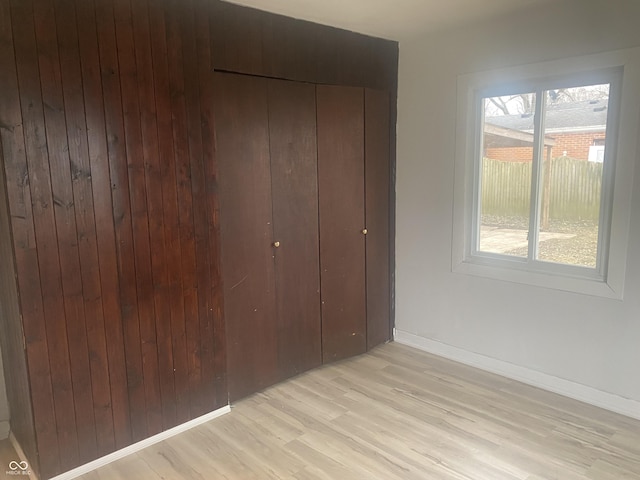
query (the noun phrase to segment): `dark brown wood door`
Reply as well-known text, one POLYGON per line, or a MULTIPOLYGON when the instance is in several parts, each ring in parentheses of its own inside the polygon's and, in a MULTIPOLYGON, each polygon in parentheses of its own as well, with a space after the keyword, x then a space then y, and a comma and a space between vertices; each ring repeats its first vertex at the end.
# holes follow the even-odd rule
POLYGON ((327 362, 366 352, 365 236, 362 232, 365 226, 364 155, 364 92, 362 88, 335 86, 317 86, 318 173, 321 275, 323 362, 327 362))
POLYGON ((216 154, 219 168, 221 240, 224 293, 224 311, 226 322, 228 360, 228 383, 230 400, 236 400, 278 381, 277 340, 272 220, 272 206, 269 147, 267 79, 255 77, 216 73, 214 89, 215 103, 216 154))
POLYGON ((317 165, 315 85, 278 80, 268 80, 269 124, 274 240, 280 244, 275 253, 278 361, 279 377, 284 379, 322 364, 321 343, 320 296, 317 165))
POLYGON ((389 94, 384 91, 365 89, 365 176, 366 198, 366 267, 367 289, 367 349, 369 349, 391 339, 390 308, 390 258, 389 254, 390 236, 389 220, 390 188, 390 115, 389 94))

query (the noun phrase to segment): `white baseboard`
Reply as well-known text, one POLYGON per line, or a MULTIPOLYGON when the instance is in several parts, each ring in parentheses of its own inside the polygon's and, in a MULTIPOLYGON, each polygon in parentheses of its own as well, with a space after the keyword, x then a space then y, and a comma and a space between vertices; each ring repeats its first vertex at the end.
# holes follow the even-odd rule
POLYGON ((628 399, 567 380, 503 361, 465 350, 399 330, 396 330, 394 337, 396 342, 467 365, 515 380, 620 414, 636 419, 640 419, 640 402, 628 399))
MULTIPOLYGON (((10 431, 8 438, 18 456, 20 461, 28 462, 27 458, 20 444, 16 438, 12 431, 10 431)), ((37 478, 35 472, 31 471, 29 478, 37 478)))
POLYGON ((202 424, 214 419, 231 411, 230 406, 227 406, 221 408, 160 433, 107 455, 51 478, 50 480, 69 480, 74 479, 89 472, 97 469, 110 463, 162 441, 202 424))

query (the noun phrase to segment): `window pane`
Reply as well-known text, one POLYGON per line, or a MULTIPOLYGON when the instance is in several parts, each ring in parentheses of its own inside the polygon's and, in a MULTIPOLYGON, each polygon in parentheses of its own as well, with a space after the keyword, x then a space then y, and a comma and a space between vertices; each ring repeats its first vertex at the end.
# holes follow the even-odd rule
POLYGON ((535 93, 526 93, 512 96, 484 98, 483 144, 480 177, 479 220, 480 225, 478 251, 522 257, 527 257, 534 132, 535 93))
POLYGON ((544 136, 549 140, 542 153, 540 220, 538 259, 563 264, 596 267, 603 167, 605 161, 605 146, 607 115, 609 104, 609 84, 546 91, 545 98, 544 136))

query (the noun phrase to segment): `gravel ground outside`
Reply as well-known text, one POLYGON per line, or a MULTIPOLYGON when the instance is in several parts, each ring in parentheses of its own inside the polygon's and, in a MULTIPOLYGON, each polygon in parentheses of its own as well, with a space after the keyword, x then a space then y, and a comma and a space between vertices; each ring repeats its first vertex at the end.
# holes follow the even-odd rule
MULTIPOLYGON (((551 219, 546 231, 560 233, 573 234, 572 238, 552 239, 541 242, 539 248, 539 260, 582 266, 595 267, 598 239, 598 225, 592 222, 572 221, 562 221, 551 219)), ((528 228, 528 220, 521 217, 502 217, 485 215, 482 219, 483 225, 505 228, 524 229, 528 228)), ((517 248, 506 253, 510 254, 527 256, 527 248, 517 248)))

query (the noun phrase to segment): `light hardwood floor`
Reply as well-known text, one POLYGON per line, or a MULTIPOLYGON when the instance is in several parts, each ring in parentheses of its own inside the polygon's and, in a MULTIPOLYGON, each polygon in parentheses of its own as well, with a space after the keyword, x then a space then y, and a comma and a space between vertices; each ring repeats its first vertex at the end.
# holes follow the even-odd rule
POLYGON ((309 372, 237 403, 229 414, 81 477, 86 480, 147 479, 182 479, 395 480, 427 479, 506 480, 581 480, 640 479, 640 422, 391 342, 367 354, 309 372))
POLYGON ((9 464, 14 461, 20 462, 21 460, 18 456, 16 452, 9 439, 4 439, 0 441, 0 478, 5 478, 6 472, 10 471, 9 464))
POLYGON ((37 480, 37 478, 28 465, 28 463, 23 475, 23 469, 18 464, 25 465, 16 452, 9 439, 0 440, 0 479, 11 478, 17 478, 23 480, 37 480), (31 475, 26 473, 31 472, 31 475))

